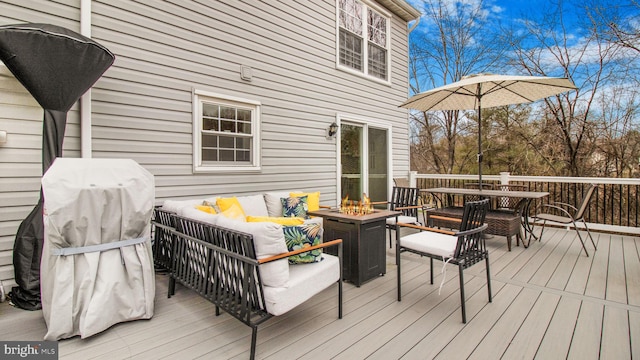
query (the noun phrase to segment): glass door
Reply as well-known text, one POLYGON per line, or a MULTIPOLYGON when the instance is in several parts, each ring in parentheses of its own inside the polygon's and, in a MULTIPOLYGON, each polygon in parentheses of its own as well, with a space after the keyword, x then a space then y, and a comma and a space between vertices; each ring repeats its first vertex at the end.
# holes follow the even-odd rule
POLYGON ((363 127, 355 125, 347 124, 343 123, 340 127, 341 143, 341 199, 347 197, 352 200, 360 200, 364 189, 363 178, 362 153, 363 143, 363 127))
POLYGON ((360 201, 364 192, 373 201, 388 201, 388 177, 389 165, 388 142, 388 131, 382 128, 378 128, 365 124, 347 123, 343 122, 340 127, 341 145, 341 198, 348 196, 350 200, 360 201))
POLYGON ((378 128, 368 127, 368 180, 368 194, 372 202, 385 201, 389 201, 388 186, 388 161, 387 130, 378 128))

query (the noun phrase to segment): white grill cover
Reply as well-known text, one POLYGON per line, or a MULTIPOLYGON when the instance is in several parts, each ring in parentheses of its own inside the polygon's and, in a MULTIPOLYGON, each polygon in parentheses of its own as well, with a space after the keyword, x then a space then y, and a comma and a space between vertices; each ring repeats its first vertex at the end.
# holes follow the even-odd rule
POLYGON ((150 236, 150 221, 154 204, 154 180, 152 175, 133 160, 119 159, 85 159, 57 158, 42 179, 44 198, 44 242, 41 266, 41 298, 43 313, 48 329, 44 340, 56 340, 79 335, 83 338, 96 334, 119 322, 152 318, 154 307, 155 285, 150 236), (65 255, 64 251, 78 254, 65 255))

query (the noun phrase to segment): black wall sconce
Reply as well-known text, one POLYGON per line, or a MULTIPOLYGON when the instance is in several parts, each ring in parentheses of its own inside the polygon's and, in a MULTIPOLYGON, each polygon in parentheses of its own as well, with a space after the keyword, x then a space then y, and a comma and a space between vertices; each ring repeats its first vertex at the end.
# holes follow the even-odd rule
POLYGON ((335 137, 337 133, 339 128, 336 122, 333 122, 329 127, 327 131, 328 136, 326 137, 330 138, 334 138, 335 137))

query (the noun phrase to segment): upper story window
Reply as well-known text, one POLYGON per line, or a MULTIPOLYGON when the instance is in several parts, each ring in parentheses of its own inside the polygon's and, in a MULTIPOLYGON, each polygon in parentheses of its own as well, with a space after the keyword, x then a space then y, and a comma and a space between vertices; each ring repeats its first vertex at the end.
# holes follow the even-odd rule
POLYGON ((259 140, 260 118, 260 103, 255 101, 230 97, 198 91, 194 91, 194 168, 195 172, 222 171, 243 171, 260 169, 259 140))
POLYGON ((390 55, 390 46, 389 31, 390 15, 386 14, 379 9, 375 9, 372 4, 366 4, 357 0, 338 0, 338 6, 338 67, 354 71, 389 83, 390 55))

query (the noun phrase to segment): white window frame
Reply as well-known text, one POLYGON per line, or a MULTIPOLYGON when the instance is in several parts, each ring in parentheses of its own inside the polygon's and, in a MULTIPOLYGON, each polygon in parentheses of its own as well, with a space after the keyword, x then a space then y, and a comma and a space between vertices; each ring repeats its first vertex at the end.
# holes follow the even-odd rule
POLYGON ((340 0, 336 0, 336 68, 340 70, 378 82, 387 85, 391 85, 391 28, 392 14, 390 13, 374 2, 369 0, 357 0, 363 4, 362 8, 363 44, 363 70, 362 72, 347 66, 340 64, 340 0), (387 62, 386 67, 387 79, 385 80, 369 74, 368 67, 369 54, 368 53, 368 23, 367 10, 370 8, 387 19, 386 24, 386 43, 385 48, 387 52, 387 62))
POLYGON ((193 169, 194 173, 244 172, 257 172, 261 170, 261 154, 260 150, 261 140, 260 136, 261 132, 261 104, 259 101, 194 89, 192 93, 193 112, 193 169), (202 165, 202 147, 201 140, 202 118, 202 106, 203 102, 213 102, 219 104, 248 109, 252 112, 251 120, 252 148, 251 156, 252 160, 251 164, 241 164, 235 165, 227 163, 217 165, 215 164, 202 165))

